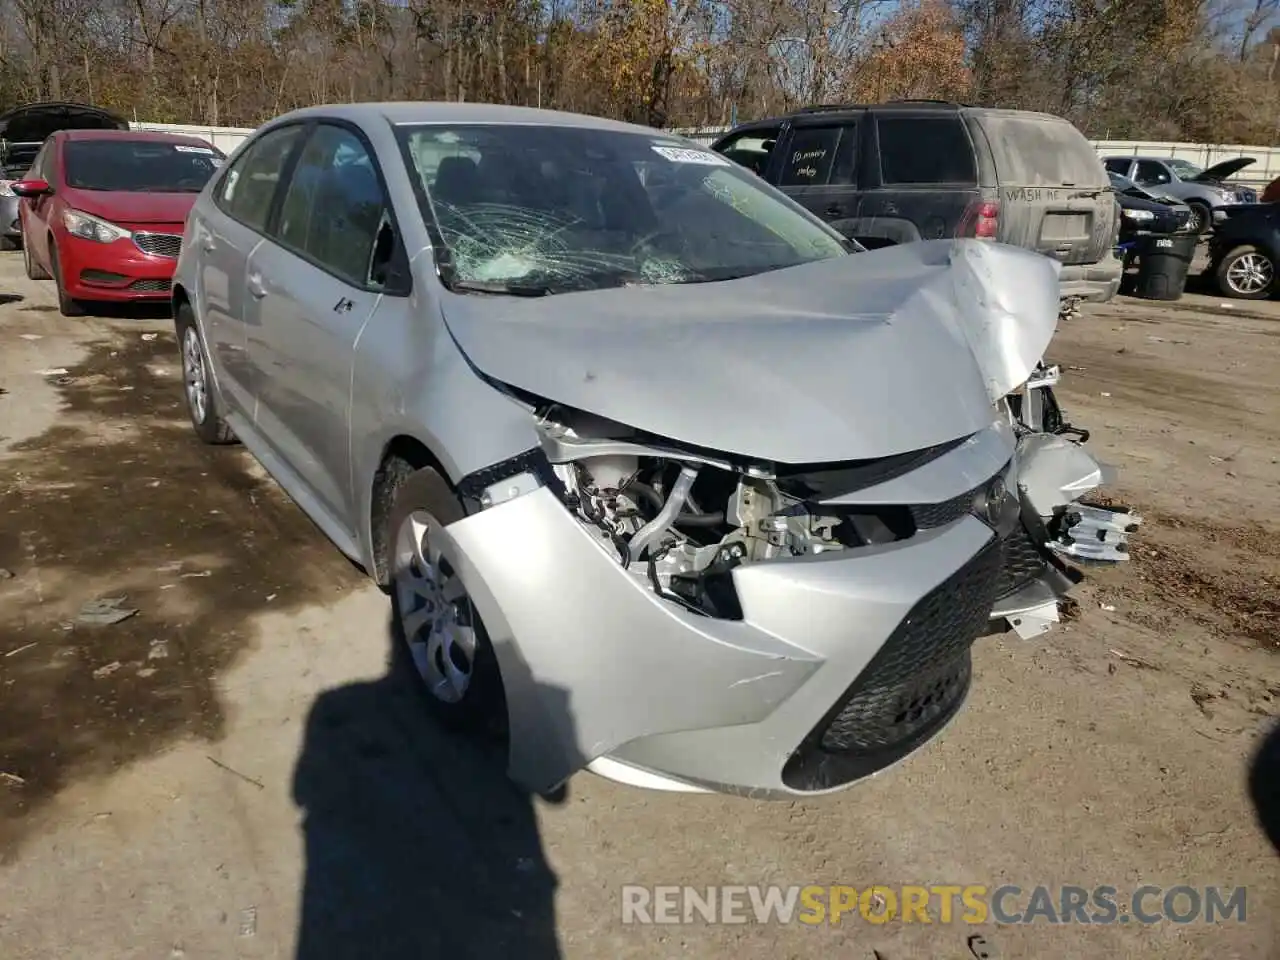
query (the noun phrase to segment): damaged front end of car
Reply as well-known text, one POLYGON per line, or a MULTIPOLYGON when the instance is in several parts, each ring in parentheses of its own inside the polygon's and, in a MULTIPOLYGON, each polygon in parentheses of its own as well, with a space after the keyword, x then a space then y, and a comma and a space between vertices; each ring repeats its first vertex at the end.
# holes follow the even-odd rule
POLYGON ((463 482, 472 514, 441 531, 494 644, 509 699, 511 774, 534 789, 547 789, 584 766, 621 781, 661 788, 779 797, 839 790, 898 761, 935 735, 961 707, 970 685, 972 642, 1006 628, 1031 638, 1057 622, 1059 602, 1080 578, 1072 564, 1123 560, 1136 515, 1078 503, 1106 478, 1053 399, 1057 372, 1041 362, 1057 322, 1056 264, 1015 249, 959 240, 860 255, 830 303, 815 302, 810 273, 839 278, 828 263, 735 282, 723 291, 630 291, 610 302, 616 312, 689 311, 644 334, 625 322, 614 332, 575 310, 604 303, 590 295, 555 307, 520 304, 521 321, 496 334, 463 308, 449 318, 452 331, 479 375, 520 402, 532 420, 538 446, 463 482), (663 390, 699 366, 706 376, 682 398, 663 390), (826 338, 831 348, 808 382, 796 377, 826 338), (841 291, 864 304, 862 312, 836 306, 841 291), (719 316, 740 309, 739 326, 719 316))

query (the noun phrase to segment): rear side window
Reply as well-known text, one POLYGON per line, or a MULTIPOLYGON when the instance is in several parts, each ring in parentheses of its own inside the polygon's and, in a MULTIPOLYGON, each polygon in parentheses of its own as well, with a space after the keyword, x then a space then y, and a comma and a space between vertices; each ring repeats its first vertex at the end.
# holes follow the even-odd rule
MULTIPOLYGON (((1109 183, 1103 163, 1090 143, 1078 129, 1068 122, 1057 118, 1014 114, 979 114, 979 120, 991 145, 1001 186, 1054 187, 1108 187, 1109 183)), ((1117 172, 1127 173, 1127 164, 1117 172)))
POLYGON ((215 195, 217 205, 229 215, 255 230, 264 232, 273 199, 285 165, 303 129, 302 125, 292 125, 270 131, 248 146, 230 167, 218 185, 215 195))
POLYGON ((834 162, 840 133, 839 126, 823 127, 803 127, 794 129, 779 182, 782 187, 793 187, 826 184, 834 162))
POLYGON ((1130 165, 1130 160, 1122 158, 1112 158, 1105 161, 1105 167, 1110 172, 1122 176, 1127 176, 1130 165))
POLYGON ((959 116, 954 114, 939 116, 876 117, 876 127, 878 134, 882 181, 884 185, 935 184, 975 184, 977 180, 976 163, 973 146, 959 116))

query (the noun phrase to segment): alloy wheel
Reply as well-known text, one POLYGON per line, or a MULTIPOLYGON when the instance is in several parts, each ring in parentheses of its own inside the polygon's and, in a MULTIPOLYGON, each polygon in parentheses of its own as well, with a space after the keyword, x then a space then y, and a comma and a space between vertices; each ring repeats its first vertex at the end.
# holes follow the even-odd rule
POLYGON ((187 326, 184 332, 182 349, 185 391, 189 406, 197 423, 204 423, 208 409, 208 391, 203 353, 198 334, 193 326, 187 326))
POLYGON ((461 580, 431 540, 431 530, 440 528, 426 512, 414 511, 401 525, 396 538, 394 562, 394 581, 401 628, 418 674, 432 695, 445 703, 456 704, 461 702, 471 687, 477 644, 475 613, 461 580))
POLYGON ((1225 275, 1226 282, 1232 291, 1243 296, 1256 295, 1269 287, 1274 278, 1274 267, 1270 259, 1264 255, 1256 252, 1249 252, 1241 255, 1228 264, 1225 275))

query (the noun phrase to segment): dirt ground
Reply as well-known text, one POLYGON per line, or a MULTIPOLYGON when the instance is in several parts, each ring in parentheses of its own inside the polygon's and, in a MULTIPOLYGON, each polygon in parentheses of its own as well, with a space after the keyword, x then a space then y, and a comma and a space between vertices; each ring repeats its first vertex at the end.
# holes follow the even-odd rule
POLYGON ((1280 768, 1253 762, 1280 709, 1280 308, 1190 295, 1171 306, 1121 299, 1063 327, 1050 354, 1065 370, 1060 396, 1071 420, 1093 431, 1088 447, 1120 471, 1110 495, 1146 516, 1128 565, 1091 571, 1072 620, 1037 641, 987 637, 975 647, 975 685, 965 710, 936 741, 890 772, 833 798, 778 804, 640 792, 582 774, 556 802, 521 796, 484 757, 438 736, 388 662, 387 604, 238 449, 201 448, 182 417, 173 330, 163 317, 60 318, 50 285, 23 279, 20 254, 0 255, 0 368, 0 958, 345 958, 504 957, 962 958, 979 931, 1002 958, 1263 958, 1279 956, 1280 865, 1250 796, 1251 767, 1273 792, 1280 768), (624 926, 619 888, 631 884, 972 884, 1248 887, 1245 923, 1024 926, 909 924, 624 926), (137 614, 110 626, 83 622, 85 602, 118 598, 137 614))

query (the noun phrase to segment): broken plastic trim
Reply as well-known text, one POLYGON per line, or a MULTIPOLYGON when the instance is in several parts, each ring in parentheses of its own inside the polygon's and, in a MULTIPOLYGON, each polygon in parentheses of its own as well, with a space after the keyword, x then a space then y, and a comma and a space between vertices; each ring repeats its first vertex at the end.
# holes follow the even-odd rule
POLYGON ((562 500, 567 493, 540 449, 534 448, 512 458, 478 470, 462 478, 457 485, 457 490, 469 514, 491 507, 543 486, 551 487, 562 500))

